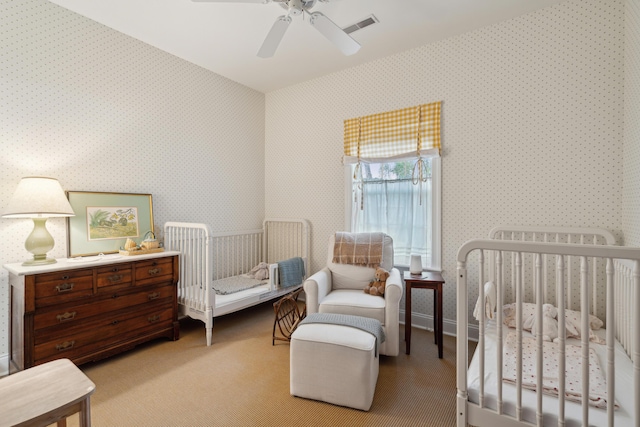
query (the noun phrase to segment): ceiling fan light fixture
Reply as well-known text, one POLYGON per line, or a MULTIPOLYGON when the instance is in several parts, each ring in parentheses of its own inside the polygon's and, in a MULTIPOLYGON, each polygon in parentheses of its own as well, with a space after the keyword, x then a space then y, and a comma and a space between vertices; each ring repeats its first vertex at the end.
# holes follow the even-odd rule
POLYGON ((303 0, 289 0, 287 3, 287 7, 289 11, 289 14, 293 16, 298 16, 302 14, 305 7, 303 0))

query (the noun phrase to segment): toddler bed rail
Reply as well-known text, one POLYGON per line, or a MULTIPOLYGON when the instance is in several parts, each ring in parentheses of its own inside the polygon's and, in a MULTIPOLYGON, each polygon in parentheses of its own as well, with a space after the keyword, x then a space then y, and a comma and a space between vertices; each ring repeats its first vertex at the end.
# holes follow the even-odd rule
POLYGON ((263 223, 263 229, 235 232, 213 233, 206 224, 177 222, 167 222, 164 228, 165 248, 181 252, 180 261, 180 278, 178 284, 178 301, 180 315, 203 321, 206 329, 207 345, 211 345, 213 318, 243 309, 288 293, 302 285, 284 288, 279 285, 277 263, 295 257, 300 257, 304 260, 305 272, 308 271, 310 246, 308 221, 301 219, 266 219, 263 223), (258 280, 253 286, 238 292, 217 295, 212 285, 224 279, 245 275, 261 262, 269 264, 269 282, 261 285, 258 280))
POLYGON ((459 247, 457 275, 457 392, 458 426, 475 425, 627 425, 640 426, 640 272, 640 248, 611 246, 607 237, 601 242, 585 238, 569 243, 552 233, 537 239, 512 239, 509 231, 507 240, 472 240, 459 247), (486 293, 495 289, 495 322, 491 310, 479 310, 479 340, 471 365, 467 354, 469 299, 471 288, 467 281, 467 258, 473 251, 478 254, 477 289, 480 303, 490 299, 486 293), (557 308, 557 338, 555 343, 543 342, 543 333, 527 334, 523 329, 526 299, 532 301, 534 324, 544 327, 543 304, 552 302, 557 308), (594 353, 602 366, 606 380, 603 393, 604 409, 590 407, 592 389, 597 381, 591 370, 594 353), (557 398, 544 394, 549 357, 558 363, 552 375, 557 378, 557 398), (579 339, 570 340, 566 337, 571 309, 567 307, 578 308, 578 327, 582 332, 579 339), (566 382, 564 372, 574 368, 575 359, 581 362, 578 371, 580 393, 576 398, 569 389, 575 385, 566 382), (606 333, 600 338, 590 336, 593 313, 606 320, 606 333), (503 304, 514 301, 515 311, 513 330, 504 325, 503 304), (502 384, 507 375, 505 364, 509 351, 514 355, 514 379, 508 383, 502 384), (524 341, 532 343, 535 351, 525 355, 524 341), (524 372, 523 360, 532 360, 531 372, 524 372), (492 286, 486 286, 484 272, 487 266, 492 286), (512 349, 507 344, 509 331, 515 344, 512 349), (569 359, 568 354, 574 350, 579 357, 569 359), (579 400, 578 404, 567 400, 566 396, 579 400), (485 255, 489 255, 490 265, 485 266, 485 255), (572 305, 576 298, 578 307, 572 305))

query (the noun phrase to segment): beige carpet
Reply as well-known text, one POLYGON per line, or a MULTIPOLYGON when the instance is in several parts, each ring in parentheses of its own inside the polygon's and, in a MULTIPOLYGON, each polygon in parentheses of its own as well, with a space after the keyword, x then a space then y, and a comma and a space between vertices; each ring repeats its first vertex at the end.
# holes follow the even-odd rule
MULTIPOLYGON (((259 306, 215 319, 212 347, 206 347, 203 323, 187 319, 181 320, 181 338, 177 341, 157 340, 115 357, 80 367, 97 386, 91 400, 92 426, 383 426, 455 426, 455 338, 444 336, 444 359, 438 359, 432 333, 414 328, 412 338, 412 355, 404 355, 404 341, 398 357, 381 356, 379 376, 372 408, 366 412, 295 397, 289 395, 289 343, 281 341, 272 346, 271 335, 274 313, 270 302, 259 306)), ((69 419, 70 427, 78 424, 77 415, 69 419)))

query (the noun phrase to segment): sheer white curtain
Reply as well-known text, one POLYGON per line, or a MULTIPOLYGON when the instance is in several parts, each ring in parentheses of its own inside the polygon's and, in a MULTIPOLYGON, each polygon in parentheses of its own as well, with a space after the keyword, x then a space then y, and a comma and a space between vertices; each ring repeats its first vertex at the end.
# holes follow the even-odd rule
POLYGON ((353 203, 351 223, 351 230, 355 232, 362 232, 381 231, 391 236, 394 243, 394 265, 410 265, 410 254, 421 254, 423 261, 423 265, 430 266, 433 253, 432 242, 432 179, 417 185, 413 184, 411 179, 386 180, 382 179, 372 179, 359 182, 353 180, 352 187, 353 203))

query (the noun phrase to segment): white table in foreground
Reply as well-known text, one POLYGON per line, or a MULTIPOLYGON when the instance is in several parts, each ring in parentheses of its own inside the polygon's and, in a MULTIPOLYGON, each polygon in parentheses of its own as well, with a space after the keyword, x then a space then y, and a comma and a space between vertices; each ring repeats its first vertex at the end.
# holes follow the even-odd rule
POLYGON ((90 395, 95 391, 95 384, 79 369, 68 359, 59 359, 24 370, 0 379, 0 427, 9 426, 46 426, 57 422, 59 427, 66 426, 66 418, 75 413, 79 413, 81 427, 87 427, 91 426, 90 407, 90 395))

